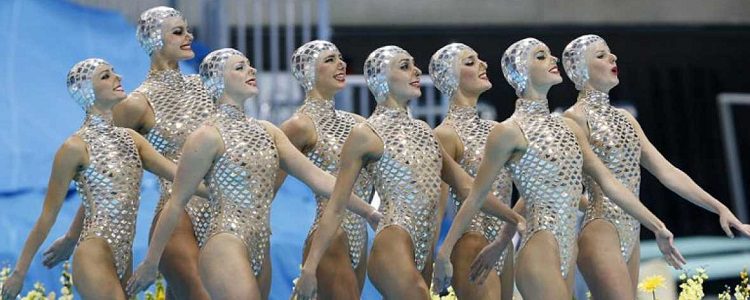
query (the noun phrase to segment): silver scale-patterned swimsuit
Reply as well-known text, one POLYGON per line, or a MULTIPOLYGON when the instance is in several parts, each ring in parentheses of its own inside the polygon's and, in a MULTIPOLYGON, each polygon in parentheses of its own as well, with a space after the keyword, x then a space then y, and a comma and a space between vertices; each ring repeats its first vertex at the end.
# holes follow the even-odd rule
POLYGON ((518 159, 509 161, 506 166, 511 172, 514 182, 525 202, 525 216, 527 227, 518 254, 534 234, 543 230, 551 232, 557 241, 561 264, 560 269, 563 277, 567 276, 570 264, 573 263, 577 240, 576 228, 578 206, 582 192, 582 177, 583 157, 575 135, 559 116, 552 116, 549 111, 547 100, 537 100, 517 99, 516 110, 511 118, 521 129, 528 143, 525 153, 518 159))
POLYGON ((218 107, 218 113, 205 123, 215 127, 223 140, 225 151, 215 162, 205 177, 209 192, 209 200, 213 213, 206 236, 206 243, 217 234, 226 233, 236 236, 244 243, 255 275, 260 273, 271 233, 270 222, 270 206, 275 194, 274 185, 279 167, 279 159, 276 145, 273 137, 259 120, 246 117, 243 111, 232 105, 223 104, 218 107))
MULTIPOLYGON (((316 144, 309 152, 307 156, 316 166, 336 177, 339 170, 339 163, 342 146, 354 126, 359 123, 353 114, 335 109, 333 100, 313 99, 306 99, 304 104, 296 112, 308 116, 313 122, 317 138, 316 144)), ((346 233, 351 263, 353 268, 357 267, 367 242, 367 223, 365 219, 347 210, 341 226, 346 233)), ((373 188, 369 175, 363 172, 355 184, 355 194, 367 202, 371 198, 373 188)), ((316 194, 317 205, 316 216, 312 227, 308 234, 308 240, 317 227, 328 202, 328 198, 316 194)))
POLYGON ((74 179, 76 188, 82 199, 85 214, 81 233, 78 243, 93 238, 101 238, 108 244, 112 252, 118 277, 122 278, 130 266, 132 258, 132 248, 140 197, 140 187, 143 171, 140 157, 132 136, 123 128, 114 127, 110 118, 89 114, 83 125, 76 133, 87 145, 89 164, 86 168, 76 172, 74 179))
MULTIPOLYGON (((458 162, 467 173, 472 177, 476 176, 484 154, 487 138, 490 132, 497 122, 479 118, 476 106, 459 106, 452 104, 442 124, 452 127, 456 132, 463 146, 463 155, 459 158, 458 162)), ((488 242, 495 241, 503 223, 501 219, 486 214, 480 211, 473 217, 467 232, 476 232, 485 237, 488 242)), ((492 187, 492 194, 506 204, 510 205, 512 190, 512 179, 509 172, 504 167, 492 187)), ((496 271, 500 274, 502 270, 507 250, 504 250, 496 265, 496 271)), ((460 208, 461 202, 453 189, 451 189, 451 195, 457 207, 460 208)))
MULTIPOLYGON (((146 138, 158 152, 175 163, 177 163, 181 155, 182 147, 188 136, 202 124, 215 110, 214 104, 197 75, 185 76, 177 70, 164 70, 162 71, 151 71, 144 82, 133 92, 145 95, 155 117, 155 123, 146 136, 146 138)), ((186 210, 191 219, 196 237, 199 245, 204 242, 210 216, 210 211, 206 199, 194 196, 187 205, 186 210)), ((161 210, 171 195, 172 183, 164 179, 159 179, 161 195, 156 208, 157 213, 161 210)))
MULTIPOLYGON (((610 105, 608 95, 599 91, 588 90, 579 98, 578 103, 584 112, 590 133, 589 139, 592 149, 617 179, 623 185, 635 195, 639 196, 640 180, 640 167, 641 145, 636 131, 624 113, 610 105)), ((629 260, 640 233, 640 223, 633 217, 627 213, 604 194, 598 184, 591 177, 585 176, 584 183, 589 200, 584 219, 584 226, 595 219, 602 219, 613 224, 619 236, 621 254, 626 262, 629 260)))
POLYGON ((431 253, 436 225, 437 206, 439 199, 441 180, 442 156, 439 144, 431 129, 425 122, 411 118, 405 109, 388 107, 379 104, 367 123, 383 142, 384 150, 380 160, 367 164, 367 171, 373 180, 375 189, 381 200, 379 210, 383 216, 379 224, 376 235, 382 230, 390 226, 399 226, 409 234, 413 243, 415 263, 418 270, 423 270, 427 258, 431 253))

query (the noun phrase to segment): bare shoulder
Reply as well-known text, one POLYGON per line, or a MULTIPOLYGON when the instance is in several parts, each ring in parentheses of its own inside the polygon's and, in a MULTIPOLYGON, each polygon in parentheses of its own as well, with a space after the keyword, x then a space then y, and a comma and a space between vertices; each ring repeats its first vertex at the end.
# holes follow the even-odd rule
POLYGON ((355 125, 352 129, 345 143, 353 147, 359 152, 366 154, 369 158, 378 158, 382 155, 384 148, 384 144, 380 136, 369 126, 367 122, 363 122, 355 125))
POLYGON ((88 159, 88 151, 86 142, 82 138, 76 134, 74 134, 67 138, 59 148, 56 153, 55 160, 64 163, 69 166, 78 165, 84 165, 88 159))
POLYGON ((438 126, 433 130, 435 134, 441 141, 445 141, 457 139, 459 138, 458 134, 455 129, 451 126, 444 123, 438 126))
POLYGON ((571 119, 581 126, 586 124, 586 120, 585 115, 581 106, 577 103, 575 104, 564 111, 563 116, 565 118, 571 119))

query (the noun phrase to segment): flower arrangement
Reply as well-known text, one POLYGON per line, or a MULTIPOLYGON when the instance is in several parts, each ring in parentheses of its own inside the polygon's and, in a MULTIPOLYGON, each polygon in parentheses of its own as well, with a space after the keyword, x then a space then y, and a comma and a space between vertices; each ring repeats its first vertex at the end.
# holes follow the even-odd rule
POLYGON ((704 268, 696 268, 696 273, 690 276, 689 271, 683 272, 680 276, 681 283, 679 286, 681 290, 678 296, 678 300, 698 300, 702 299, 705 295, 703 289, 703 282, 709 278, 704 268))
MULTIPOLYGON (((739 284, 735 286, 733 295, 735 300, 746 300, 750 299, 750 281, 748 278, 748 274, 747 269, 743 269, 740 273, 740 279, 741 279, 739 284)), ((731 288, 729 286, 725 286, 726 290, 718 295, 719 300, 732 300, 731 288)))

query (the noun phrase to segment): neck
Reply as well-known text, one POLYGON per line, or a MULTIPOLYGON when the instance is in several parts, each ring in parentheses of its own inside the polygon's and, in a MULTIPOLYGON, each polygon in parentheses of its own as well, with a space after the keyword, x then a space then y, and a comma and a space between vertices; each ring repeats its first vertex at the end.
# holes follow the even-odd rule
POLYGON ((229 95, 229 94, 225 92, 222 95, 217 101, 217 105, 220 105, 225 104, 234 106, 239 108, 243 108, 246 100, 246 98, 229 95))
POLYGON ((547 99, 547 95, 550 88, 550 86, 529 86, 520 97, 529 100, 545 100, 547 99))
POLYGON ((476 106, 476 105, 478 101, 478 95, 468 95, 464 93, 460 90, 457 90, 453 96, 451 100, 451 104, 458 106, 464 106, 471 107, 476 106))
POLYGON ((406 110, 408 106, 408 99, 398 99, 395 97, 389 94, 387 99, 378 104, 390 108, 402 110, 406 110))
POLYGON ((179 70, 179 66, 177 60, 165 58, 159 52, 152 54, 150 69, 152 71, 178 70, 179 70))
POLYGON ((106 117, 107 116, 111 116, 112 112, 111 109, 113 108, 110 106, 96 103, 89 109, 88 114, 97 115, 106 117))
POLYGON ((597 91, 603 93, 608 94, 611 89, 612 88, 596 87, 593 85, 592 85, 590 81, 587 81, 585 84, 583 89, 582 90, 582 91, 591 90, 597 91))
POLYGON ((308 99, 313 98, 311 99, 316 99, 333 100, 334 96, 336 92, 328 92, 322 91, 318 89, 314 89, 307 93, 306 98, 308 99))

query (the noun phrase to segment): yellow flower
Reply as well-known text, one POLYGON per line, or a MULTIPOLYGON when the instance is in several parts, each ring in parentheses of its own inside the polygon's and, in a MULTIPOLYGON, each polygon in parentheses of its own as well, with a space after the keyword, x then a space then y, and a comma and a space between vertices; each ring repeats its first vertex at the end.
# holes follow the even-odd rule
POLYGON ((659 275, 655 275, 646 278, 638 284, 638 289, 642 291, 647 293, 651 293, 655 291, 657 289, 663 287, 666 280, 663 276, 659 275))

